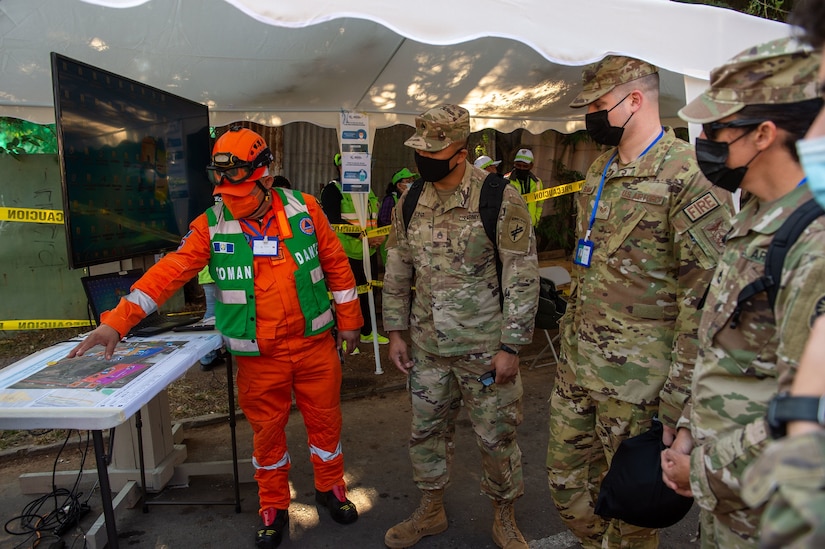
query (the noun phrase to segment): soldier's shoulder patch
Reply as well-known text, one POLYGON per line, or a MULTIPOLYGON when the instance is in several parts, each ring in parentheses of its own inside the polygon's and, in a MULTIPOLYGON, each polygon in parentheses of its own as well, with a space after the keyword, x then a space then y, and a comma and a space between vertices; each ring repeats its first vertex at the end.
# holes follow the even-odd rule
POLYGON ((498 235, 499 247, 502 249, 515 252, 527 252, 530 248, 531 237, 530 233, 532 229, 529 214, 525 208, 509 208, 500 226, 500 234, 498 235))
POLYGON ((506 231, 506 235, 512 243, 516 243, 524 238, 528 238, 529 221, 520 217, 513 217, 508 220, 506 231))
POLYGON ((689 218, 691 222, 695 222, 716 209, 721 205, 719 201, 711 191, 708 191, 683 208, 685 215, 689 218))
POLYGON ((817 318, 825 314, 825 294, 816 300, 814 304, 812 313, 809 319, 809 326, 812 327, 817 318))

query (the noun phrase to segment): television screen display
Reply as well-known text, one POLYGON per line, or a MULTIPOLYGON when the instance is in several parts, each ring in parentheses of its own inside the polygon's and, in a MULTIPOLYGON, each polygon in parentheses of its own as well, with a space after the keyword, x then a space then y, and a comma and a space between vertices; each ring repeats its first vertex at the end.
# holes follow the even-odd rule
POLYGON ((64 212, 70 268, 78 268, 163 252, 176 248, 190 221, 213 204, 212 187, 205 170, 210 154, 208 110, 206 106, 52 52, 52 70, 59 155, 61 166, 64 212))

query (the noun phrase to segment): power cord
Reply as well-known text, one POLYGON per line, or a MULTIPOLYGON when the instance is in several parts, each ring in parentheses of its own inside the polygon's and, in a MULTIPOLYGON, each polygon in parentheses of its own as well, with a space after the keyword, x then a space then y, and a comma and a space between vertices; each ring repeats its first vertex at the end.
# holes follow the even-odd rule
POLYGON ((86 501, 81 501, 82 493, 78 489, 86 459, 91 445, 89 434, 87 433, 84 447, 82 435, 77 431, 78 445, 81 449, 81 458, 78 473, 71 489, 57 488, 55 480, 60 457, 74 432, 70 429, 55 458, 52 473, 52 492, 36 498, 25 506, 19 516, 9 519, 5 524, 4 529, 9 535, 26 536, 14 549, 20 549, 31 543, 30 547, 48 549, 61 549, 66 546, 60 538, 79 523, 82 517, 92 510, 86 501), (49 503, 53 504, 49 511, 49 503), (52 543, 45 543, 50 539, 52 543))

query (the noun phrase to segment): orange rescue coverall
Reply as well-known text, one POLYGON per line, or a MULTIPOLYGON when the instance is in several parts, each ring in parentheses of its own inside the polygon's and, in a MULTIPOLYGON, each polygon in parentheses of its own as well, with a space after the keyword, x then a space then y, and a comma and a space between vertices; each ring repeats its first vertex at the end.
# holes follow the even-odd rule
MULTIPOLYGON (((282 238, 279 258, 254 256, 254 277, 256 309, 256 334, 261 356, 236 356, 239 404, 253 429, 253 464, 256 469, 255 478, 258 484, 260 508, 287 509, 291 500, 288 479, 290 462, 284 430, 288 420, 293 392, 306 426, 316 489, 323 492, 343 483, 343 458, 340 442, 342 420, 340 409, 341 366, 331 330, 310 337, 304 336, 305 322, 299 305, 294 274, 297 264, 288 250, 291 231, 285 215, 275 215, 283 206, 279 194, 272 192, 272 208, 261 221, 247 220, 259 233, 267 227, 266 236, 282 238)), ((152 266, 132 289, 143 293, 154 305, 148 310, 123 298, 116 308, 102 316, 102 321, 123 334, 170 297, 209 262, 211 248, 206 214, 201 214, 190 225, 190 230, 177 249, 152 266)), ((319 258, 328 286, 335 299, 335 313, 338 330, 359 330, 363 322, 355 282, 347 257, 315 197, 304 194, 304 199, 315 226, 319 258)), ((253 234, 245 222, 240 222, 245 234, 253 234)))

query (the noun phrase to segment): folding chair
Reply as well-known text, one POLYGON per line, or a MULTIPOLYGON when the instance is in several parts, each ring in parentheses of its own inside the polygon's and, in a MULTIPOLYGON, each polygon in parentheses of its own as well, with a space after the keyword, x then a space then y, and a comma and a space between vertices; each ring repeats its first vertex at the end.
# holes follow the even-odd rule
POLYGON ((551 338, 550 331, 558 328, 558 323, 566 309, 567 303, 557 289, 557 285, 569 283, 571 279, 567 270, 562 267, 548 267, 539 269, 540 279, 540 289, 539 304, 534 328, 543 330, 548 343, 532 361, 528 369, 538 368, 558 363, 559 359, 554 345, 559 339, 559 334, 551 338), (543 364, 536 364, 548 350, 552 353, 554 360, 543 364))

